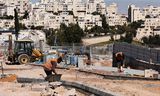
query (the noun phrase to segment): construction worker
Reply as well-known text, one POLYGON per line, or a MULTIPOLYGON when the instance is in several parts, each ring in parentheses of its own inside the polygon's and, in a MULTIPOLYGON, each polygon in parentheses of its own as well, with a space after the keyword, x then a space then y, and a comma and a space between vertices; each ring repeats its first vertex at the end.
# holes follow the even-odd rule
POLYGON ((119 72, 123 72, 124 71, 123 68, 124 55, 122 52, 117 52, 115 55, 116 59, 116 62, 118 66, 118 70, 119 72))
POLYGON ((59 64, 62 60, 62 57, 60 56, 59 58, 55 59, 51 59, 47 60, 47 62, 41 66, 43 67, 46 74, 48 76, 52 75, 52 72, 56 74, 57 74, 55 70, 55 69, 57 65, 58 62, 59 64))

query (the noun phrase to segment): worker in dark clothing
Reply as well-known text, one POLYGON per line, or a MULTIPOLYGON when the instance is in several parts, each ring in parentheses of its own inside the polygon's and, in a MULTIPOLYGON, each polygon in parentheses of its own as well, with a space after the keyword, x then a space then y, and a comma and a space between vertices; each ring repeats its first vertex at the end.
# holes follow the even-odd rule
POLYGON ((125 55, 121 52, 117 52, 115 55, 116 59, 116 62, 118 66, 118 70, 119 72, 123 72, 124 71, 123 68, 124 56, 125 55))

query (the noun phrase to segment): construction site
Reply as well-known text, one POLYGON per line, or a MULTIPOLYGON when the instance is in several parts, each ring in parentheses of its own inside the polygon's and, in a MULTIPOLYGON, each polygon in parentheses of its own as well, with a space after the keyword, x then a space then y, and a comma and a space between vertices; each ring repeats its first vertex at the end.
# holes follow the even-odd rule
POLYGON ((20 41, 15 41, 13 46, 11 46, 12 42, 10 41, 8 42, 9 46, 2 46, 0 53, 0 70, 1 68, 0 83, 1 86, 0 91, 0 96, 160 96, 160 76, 159 51, 157 50, 145 50, 138 47, 139 49, 134 48, 132 45, 118 44, 112 44, 100 47, 98 46, 77 46, 73 44, 72 46, 62 46, 42 47, 43 44, 40 44, 40 47, 35 49, 32 41, 26 40, 18 40, 20 41), (57 64, 55 70, 57 74, 54 74, 47 77, 42 66, 45 63, 50 59, 57 58, 59 55, 64 57, 62 58, 62 62, 57 64), (115 54, 118 52, 123 52, 125 56, 125 61, 123 66, 123 71, 121 72, 118 71, 118 66, 115 60, 115 54), (90 56, 90 62, 88 65, 86 62, 86 53, 90 56), (130 48, 129 50, 126 48, 130 48))

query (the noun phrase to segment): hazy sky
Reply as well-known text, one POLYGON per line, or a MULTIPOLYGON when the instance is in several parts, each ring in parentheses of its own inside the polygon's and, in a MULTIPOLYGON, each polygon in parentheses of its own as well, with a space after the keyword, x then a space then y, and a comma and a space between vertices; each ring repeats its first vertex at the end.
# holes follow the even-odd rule
MULTIPOLYGON (((105 0, 106 4, 108 5, 114 2, 118 4, 118 9, 119 13, 127 14, 127 9, 129 4, 134 4, 138 7, 144 7, 150 5, 156 6, 160 6, 160 0, 105 0)), ((30 0, 33 2, 40 1, 38 0, 30 0)))

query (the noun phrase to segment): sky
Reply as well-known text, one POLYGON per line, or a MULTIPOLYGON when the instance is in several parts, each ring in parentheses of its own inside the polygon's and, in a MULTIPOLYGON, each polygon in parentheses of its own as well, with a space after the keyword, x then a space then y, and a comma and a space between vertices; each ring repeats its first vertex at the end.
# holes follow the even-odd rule
MULTIPOLYGON (((127 14, 127 9, 129 4, 133 4, 137 6, 138 7, 142 8, 147 6, 150 5, 156 6, 160 6, 160 0, 103 0, 107 3, 105 4, 108 5, 112 3, 113 3, 113 2, 118 4, 118 12, 122 14, 127 14)), ((36 1, 40 1, 38 0, 31 0, 34 4, 36 1)))

